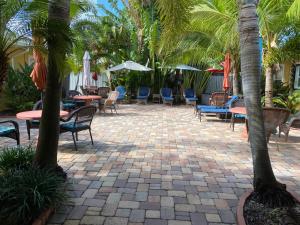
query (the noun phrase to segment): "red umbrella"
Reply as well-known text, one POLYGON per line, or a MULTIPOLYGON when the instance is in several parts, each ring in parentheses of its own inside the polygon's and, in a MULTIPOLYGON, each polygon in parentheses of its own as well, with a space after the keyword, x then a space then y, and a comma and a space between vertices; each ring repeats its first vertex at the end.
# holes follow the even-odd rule
POLYGON ((46 85, 46 80, 47 70, 46 65, 44 61, 44 59, 42 55, 38 50, 34 50, 33 53, 34 61, 35 59, 35 64, 32 72, 30 76, 31 76, 32 80, 37 88, 37 89, 42 91, 45 89, 46 85))
POLYGON ((223 70, 218 69, 214 68, 210 68, 206 70, 206 71, 214 73, 222 73, 225 71, 223 70))
POLYGON ((230 87, 230 83, 229 79, 230 69, 230 55, 228 52, 225 57, 224 68, 224 75, 223 84, 223 88, 226 92, 230 87))

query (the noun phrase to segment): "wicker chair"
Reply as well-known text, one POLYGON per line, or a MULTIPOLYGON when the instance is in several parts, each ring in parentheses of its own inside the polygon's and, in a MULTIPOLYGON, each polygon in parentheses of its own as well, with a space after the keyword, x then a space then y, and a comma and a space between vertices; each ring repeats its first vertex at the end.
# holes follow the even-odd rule
MULTIPOLYGON (((241 119, 245 120, 246 119, 246 115, 242 114, 236 114, 232 113, 230 126, 232 129, 232 131, 234 131, 235 123, 236 119, 241 120, 241 119)), ((239 99, 235 101, 234 101, 231 106, 231 108, 236 107, 245 107, 245 104, 243 99, 239 99)))
POLYGON ((66 119, 61 119, 64 123, 63 122, 60 126, 60 133, 71 132, 72 134, 75 150, 77 150, 77 146, 76 141, 78 141, 78 132, 85 130, 89 130, 89 132, 92 144, 94 144, 93 141, 91 130, 91 123, 93 119, 95 112, 96 114, 97 108, 94 106, 84 106, 72 112, 68 118, 66 119))
POLYGON ((150 88, 148 87, 139 87, 137 97, 137 101, 138 103, 142 103, 147 104, 148 99, 150 95, 150 88))
POLYGON ((300 129, 300 112, 299 112, 296 114, 291 116, 287 122, 280 125, 279 128, 279 138, 281 134, 282 131, 285 135, 285 140, 287 143, 290 129, 300 129))
POLYGON ((64 109, 67 109, 65 110, 70 111, 74 109, 79 108, 83 106, 85 106, 85 101, 79 100, 74 100, 73 97, 75 96, 82 95, 79 91, 75 90, 69 90, 67 93, 67 99, 66 99, 62 102, 64 102, 64 109))
POLYGON ((20 136, 18 123, 12 120, 7 120, 5 121, 1 121, 0 124, 11 124, 11 126, 6 126, 0 125, 0 137, 4 137, 11 138, 17 141, 17 145, 20 145, 20 136))
POLYGON ((268 143, 271 135, 277 127, 285 123, 286 123, 287 120, 290 114, 290 112, 288 109, 280 108, 264 108, 263 111, 264 123, 267 140, 268 143))
POLYGON ((99 111, 103 111, 105 114, 105 109, 109 108, 111 111, 111 113, 113 113, 113 109, 116 113, 117 115, 116 105, 119 94, 119 92, 117 91, 113 91, 111 92, 110 92, 108 97, 103 104, 99 104, 99 111))
POLYGON ((210 105, 219 106, 224 106, 225 104, 228 100, 228 93, 224 92, 216 92, 212 93, 210 100, 210 105))
MULTIPOLYGON (((26 125, 28 136, 29 141, 31 137, 30 134, 31 134, 30 131, 32 129, 39 129, 40 121, 38 120, 26 120, 26 125)), ((33 107, 33 110, 42 110, 43 106, 42 105, 42 100, 40 100, 36 102, 33 107)))
POLYGON ((108 98, 109 92, 110 92, 110 88, 108 87, 99 87, 98 90, 98 95, 102 97, 103 98, 108 98))
POLYGON ((170 88, 161 88, 160 90, 160 94, 164 104, 170 104, 172 107, 174 99, 173 97, 172 90, 171 88, 170 88))

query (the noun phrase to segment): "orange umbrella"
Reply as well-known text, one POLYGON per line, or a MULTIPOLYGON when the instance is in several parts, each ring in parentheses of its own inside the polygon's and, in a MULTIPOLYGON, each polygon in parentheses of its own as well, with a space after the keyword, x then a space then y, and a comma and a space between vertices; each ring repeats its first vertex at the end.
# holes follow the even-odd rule
POLYGON ((224 75, 223 84, 223 88, 226 92, 230 87, 230 83, 229 79, 230 69, 230 55, 228 52, 225 57, 224 68, 224 75))
POLYGON ((47 70, 46 65, 44 61, 44 59, 42 55, 38 50, 34 50, 33 53, 34 61, 35 59, 35 64, 32 72, 30 76, 31 76, 32 80, 37 88, 37 89, 42 91, 45 89, 46 85, 46 80, 47 70))

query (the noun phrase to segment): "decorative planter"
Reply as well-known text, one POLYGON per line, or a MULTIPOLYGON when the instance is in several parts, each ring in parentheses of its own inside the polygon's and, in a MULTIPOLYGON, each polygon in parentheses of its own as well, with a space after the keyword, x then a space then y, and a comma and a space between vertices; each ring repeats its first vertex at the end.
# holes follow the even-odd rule
MULTIPOLYGON (((253 191, 254 190, 250 190, 246 192, 240 197, 237 208, 237 224, 240 225, 246 225, 246 223, 244 217, 244 205, 247 199, 251 194, 253 191)), ((294 192, 290 190, 288 190, 296 200, 296 201, 300 202, 300 197, 294 192)))
POLYGON ((54 211, 54 209, 48 209, 46 210, 42 213, 41 214, 37 219, 36 218, 32 224, 33 225, 46 225, 47 222, 49 218, 54 211))

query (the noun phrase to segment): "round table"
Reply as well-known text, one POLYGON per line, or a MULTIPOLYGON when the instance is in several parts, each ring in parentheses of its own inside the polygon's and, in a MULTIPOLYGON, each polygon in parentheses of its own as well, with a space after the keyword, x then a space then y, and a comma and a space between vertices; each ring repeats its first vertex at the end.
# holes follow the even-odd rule
MULTIPOLYGON (((34 110, 32 111, 27 111, 21 112, 16 114, 16 118, 23 120, 40 120, 42 116, 42 110, 34 110)), ((68 115, 70 113, 66 111, 60 111, 60 117, 64 117, 68 115)))
POLYGON ((85 105, 90 105, 93 100, 99 100, 103 97, 96 95, 76 95, 78 96, 74 96, 73 99, 77 100, 81 100, 85 101, 85 105))

